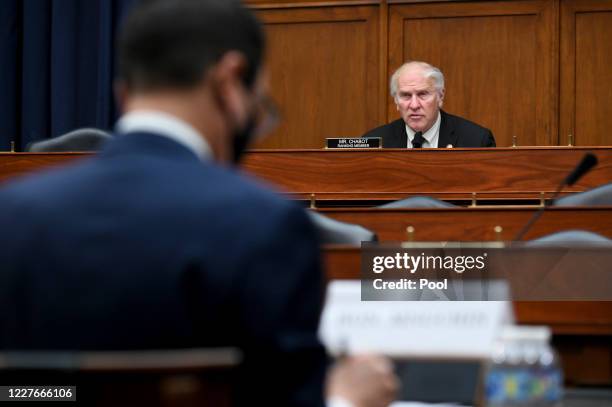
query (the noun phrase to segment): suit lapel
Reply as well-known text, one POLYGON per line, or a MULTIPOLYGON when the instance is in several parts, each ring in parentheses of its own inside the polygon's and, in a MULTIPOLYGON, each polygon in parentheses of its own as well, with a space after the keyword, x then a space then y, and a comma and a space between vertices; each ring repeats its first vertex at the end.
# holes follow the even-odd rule
POLYGON ((394 122, 393 134, 393 138, 390 145, 387 147, 394 148, 406 148, 408 139, 406 133, 405 122, 401 118, 394 122))
POLYGON ((438 148, 445 148, 449 145, 452 145, 453 147, 457 147, 457 138, 455 134, 454 124, 453 123, 452 118, 450 118, 448 114, 441 110, 440 112, 441 116, 441 120, 439 132, 438 144, 438 148))

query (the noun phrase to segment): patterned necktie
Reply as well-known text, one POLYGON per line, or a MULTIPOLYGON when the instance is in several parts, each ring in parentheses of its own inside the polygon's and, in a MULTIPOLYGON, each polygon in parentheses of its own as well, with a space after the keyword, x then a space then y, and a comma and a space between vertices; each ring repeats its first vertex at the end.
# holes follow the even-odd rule
POLYGON ((420 132, 416 132, 412 141, 412 144, 413 148, 422 148, 423 143, 426 141, 422 135, 422 132, 418 131, 420 132))

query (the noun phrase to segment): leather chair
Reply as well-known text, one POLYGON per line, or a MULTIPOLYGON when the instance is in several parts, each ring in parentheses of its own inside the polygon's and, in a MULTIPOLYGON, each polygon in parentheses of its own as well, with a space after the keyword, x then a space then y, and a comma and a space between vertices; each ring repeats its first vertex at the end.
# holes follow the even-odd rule
POLYGON ((83 128, 72 131, 61 136, 28 144, 27 151, 32 152, 79 152, 96 151, 100 150, 103 144, 112 138, 110 134, 101 130, 92 128, 83 128))
POLYGON ((307 213, 317 229, 319 233, 319 237, 322 244, 354 244, 359 245, 363 241, 377 241, 378 239, 375 233, 359 225, 338 221, 308 209, 307 213))
POLYGON ((379 206, 379 208, 448 208, 457 207, 454 205, 434 198, 422 196, 415 196, 392 202, 379 206))
POLYGON ((612 206, 612 183, 609 183, 581 193, 565 196, 556 200, 553 205, 556 206, 604 206, 608 205, 612 206))

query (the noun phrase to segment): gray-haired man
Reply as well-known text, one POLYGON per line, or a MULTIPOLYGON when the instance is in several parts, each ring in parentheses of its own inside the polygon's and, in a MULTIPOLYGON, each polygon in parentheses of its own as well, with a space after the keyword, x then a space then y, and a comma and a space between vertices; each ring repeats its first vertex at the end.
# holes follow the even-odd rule
POLYGON ((447 113, 441 110, 443 104, 445 92, 443 74, 439 69, 425 62, 413 61, 404 64, 395 71, 390 80, 390 93, 402 118, 367 132, 363 138, 381 137, 385 148, 491 147, 495 147, 495 141, 491 131, 465 119, 447 113))

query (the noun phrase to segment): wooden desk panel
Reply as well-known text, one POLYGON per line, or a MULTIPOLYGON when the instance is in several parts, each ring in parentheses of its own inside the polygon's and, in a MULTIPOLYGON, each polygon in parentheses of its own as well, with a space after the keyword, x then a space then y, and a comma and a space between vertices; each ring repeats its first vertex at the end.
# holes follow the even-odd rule
POLYGON ((302 198, 315 194, 315 199, 396 199, 415 194, 438 196, 442 194, 453 194, 464 198, 471 196, 471 192, 486 193, 489 199, 498 195, 506 199, 513 196, 537 198, 541 192, 550 193, 554 191, 561 180, 569 173, 589 150, 599 158, 599 165, 579 182, 566 190, 578 192, 612 181, 612 148, 600 147, 586 148, 546 147, 524 148, 468 149, 438 149, 408 150, 397 149, 348 151, 328 150, 259 150, 248 153, 243 164, 246 170, 273 183, 302 198))
MULTIPOLYGON (((348 202, 352 200, 374 201, 399 199, 411 195, 427 195, 445 199, 471 199, 473 191, 477 193, 477 199, 519 200, 523 199, 538 200, 542 191, 549 196, 556 189, 557 185, 581 159, 588 150, 594 152, 599 160, 599 165, 574 186, 567 188, 566 192, 579 192, 612 181, 612 147, 577 148, 555 147, 531 147, 527 148, 404 150, 400 149, 344 151, 332 150, 254 150, 246 153, 243 169, 278 186, 293 198, 308 199, 314 194, 315 199, 325 201, 344 200, 348 202)), ((0 182, 14 176, 57 165, 76 159, 86 157, 87 153, 0 153, 0 182)))
MULTIPOLYGON (((380 240, 395 241, 410 240, 406 230, 409 225, 414 227, 413 241, 479 241, 512 240, 518 232, 529 220, 538 207, 501 207, 471 208, 400 209, 364 208, 320 209, 320 213, 340 221, 361 225, 377 233, 380 240), (497 226, 502 226, 502 232, 498 234, 493 230, 497 226)), ((612 207, 549 207, 524 238, 528 240, 562 230, 577 229, 587 230, 612 238, 612 207)))

